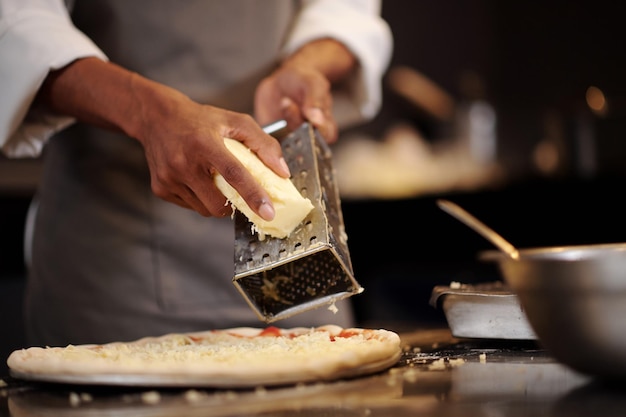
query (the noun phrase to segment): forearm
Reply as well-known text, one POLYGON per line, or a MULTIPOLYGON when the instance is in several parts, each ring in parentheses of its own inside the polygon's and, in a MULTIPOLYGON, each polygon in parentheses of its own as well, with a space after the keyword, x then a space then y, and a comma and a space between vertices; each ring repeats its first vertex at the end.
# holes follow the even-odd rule
POLYGON ((282 156, 279 143, 264 132, 251 116, 197 103, 175 89, 153 81, 111 63, 94 58, 78 59, 62 69, 50 73, 39 92, 38 103, 57 113, 71 116, 83 122, 120 131, 138 140, 143 146, 151 176, 151 186, 155 195, 186 208, 192 209, 203 215, 223 216, 231 213, 224 197, 214 184, 213 175, 219 172, 242 197, 252 209, 266 220, 271 220, 274 214, 269 195, 238 160, 225 148, 224 137, 237 140, 254 150, 264 163, 282 177, 289 177, 289 172, 282 156))
POLYGON ((85 58, 77 60, 61 69, 50 73, 38 93, 37 104, 46 106, 57 113, 74 117, 80 121, 101 127, 120 131, 141 141, 144 135, 145 126, 157 117, 156 112, 171 104, 164 104, 177 100, 187 100, 185 96, 170 88, 152 81, 112 63, 95 58, 85 58), (150 112, 146 108, 145 103, 150 103, 150 112))

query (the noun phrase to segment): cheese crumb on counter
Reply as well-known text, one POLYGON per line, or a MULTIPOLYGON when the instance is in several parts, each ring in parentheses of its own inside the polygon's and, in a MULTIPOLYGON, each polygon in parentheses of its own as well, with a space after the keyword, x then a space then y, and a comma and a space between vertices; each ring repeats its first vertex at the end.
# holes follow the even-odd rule
POLYGON ((184 398, 187 402, 194 403, 199 401, 207 396, 206 394, 197 390, 193 389, 188 389, 184 394, 184 398))
POLYGON ((157 391, 148 391, 141 394, 141 400, 146 404, 157 404, 161 401, 161 396, 159 392, 157 391))
POLYGON ((403 375, 404 380, 405 380, 412 383, 416 382, 418 378, 418 372, 420 372, 413 368, 410 368, 404 372, 403 375))
POLYGON ((428 370, 435 370, 433 371, 441 370, 445 370, 449 367, 455 367, 463 365, 465 362, 465 360, 461 358, 455 359, 441 358, 434 361, 428 366, 428 370))
POLYGON ((69 400, 70 406, 74 407, 78 407, 79 406, 81 402, 80 397, 76 392, 70 392, 69 396, 69 400))

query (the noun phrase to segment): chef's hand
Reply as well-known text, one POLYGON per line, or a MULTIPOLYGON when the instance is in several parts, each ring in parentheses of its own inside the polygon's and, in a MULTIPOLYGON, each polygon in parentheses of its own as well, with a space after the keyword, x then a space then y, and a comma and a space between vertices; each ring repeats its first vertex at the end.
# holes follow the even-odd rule
POLYGON ((68 115, 86 123, 123 132, 142 143, 151 175, 151 186, 154 193, 163 199, 193 210, 205 216, 225 216, 233 213, 225 198, 215 185, 213 175, 218 172, 235 188, 253 210, 264 219, 271 220, 274 216, 274 210, 268 194, 243 165, 225 147, 223 138, 228 137, 242 142, 255 152, 264 163, 282 177, 289 177, 289 171, 282 155, 279 143, 264 132, 251 116, 197 103, 174 89, 147 79, 111 63, 94 58, 83 58, 49 74, 39 92, 37 100, 58 113, 68 115))
POLYGON ((266 220, 271 220, 274 216, 274 210, 269 196, 249 172, 226 148, 223 141, 224 137, 235 139, 245 144, 259 156, 270 168, 283 177, 289 177, 289 170, 282 156, 279 142, 265 133, 251 116, 229 111, 206 105, 200 105, 183 96, 182 102, 157 119, 162 122, 156 124, 152 117, 146 117, 146 130, 136 136, 143 144, 150 171, 152 191, 158 196, 166 200, 194 210, 205 216, 229 216, 232 212, 221 192, 217 189, 213 180, 213 175, 218 172, 234 187, 256 213, 266 220))
POLYGON ((333 101, 331 91, 333 83, 341 81, 356 65, 355 57, 344 45, 332 39, 320 39, 305 45, 293 54, 285 59, 271 75, 262 80, 257 88, 255 96, 255 117, 261 125, 267 124, 279 119, 287 120, 289 129, 294 130, 305 121, 312 123, 319 131, 328 143, 334 143, 338 136, 337 124, 332 113, 333 101))

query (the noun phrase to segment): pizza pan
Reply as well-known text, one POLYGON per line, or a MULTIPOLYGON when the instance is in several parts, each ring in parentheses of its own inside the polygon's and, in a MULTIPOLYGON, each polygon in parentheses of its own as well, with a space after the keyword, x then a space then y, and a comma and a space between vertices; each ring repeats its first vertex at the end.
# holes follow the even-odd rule
POLYGON ((82 402, 77 406, 71 403, 64 394, 68 390, 60 390, 51 395, 49 390, 30 390, 8 397, 8 409, 12 417, 48 416, 53 417, 158 417, 191 417, 274 416, 323 416, 332 411, 334 416, 339 406, 353 416, 355 408, 368 410, 373 407, 384 407, 391 401, 397 402, 403 395, 402 373, 386 373, 364 378, 350 379, 326 383, 300 384, 296 386, 275 387, 265 390, 190 390, 159 390, 158 404, 146 402, 143 395, 154 391, 139 389, 129 389, 111 393, 107 389, 103 395, 99 395, 100 390, 95 390, 96 394, 87 402, 82 402))

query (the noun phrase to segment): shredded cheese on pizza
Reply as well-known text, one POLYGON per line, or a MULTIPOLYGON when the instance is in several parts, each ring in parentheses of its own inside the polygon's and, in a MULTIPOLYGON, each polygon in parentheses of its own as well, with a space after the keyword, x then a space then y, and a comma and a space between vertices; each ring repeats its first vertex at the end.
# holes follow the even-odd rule
POLYGON ((265 329, 242 328, 183 334, 172 334, 124 343, 120 342, 98 345, 70 345, 63 347, 33 347, 13 352, 8 361, 9 367, 19 373, 112 374, 202 375, 249 378, 257 381, 270 374, 273 378, 298 374, 307 376, 304 380, 316 377, 327 377, 339 371, 400 357, 400 336, 387 330, 345 329, 335 326, 324 326, 317 328, 279 329, 273 326, 265 329))

